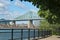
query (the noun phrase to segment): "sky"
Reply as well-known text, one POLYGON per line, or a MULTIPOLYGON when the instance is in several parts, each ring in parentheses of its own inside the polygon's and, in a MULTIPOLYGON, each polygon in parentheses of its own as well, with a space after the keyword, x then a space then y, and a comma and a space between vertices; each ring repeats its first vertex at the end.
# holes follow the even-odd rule
MULTIPOLYGON (((18 0, 11 1, 9 0, 0 0, 0 19, 13 19, 17 17, 26 13, 29 11, 39 12, 37 11, 39 10, 36 6, 32 5, 32 2, 30 2, 24 1, 26 2, 22 1, 22 2, 18 0)), ((28 22, 21 21, 19 22, 15 22, 18 24, 23 23, 21 24, 26 23, 28 22)), ((36 20, 37 23, 36 24, 40 21, 37 22, 36 20)))
POLYGON ((27 12, 33 10, 31 11, 39 12, 37 11, 40 9, 36 8, 36 6, 32 5, 32 2, 28 2, 24 1, 26 2, 22 1, 22 2, 18 0, 11 1, 9 0, 0 0, 0 19, 4 18, 7 19, 13 19, 17 17, 26 13, 27 12))

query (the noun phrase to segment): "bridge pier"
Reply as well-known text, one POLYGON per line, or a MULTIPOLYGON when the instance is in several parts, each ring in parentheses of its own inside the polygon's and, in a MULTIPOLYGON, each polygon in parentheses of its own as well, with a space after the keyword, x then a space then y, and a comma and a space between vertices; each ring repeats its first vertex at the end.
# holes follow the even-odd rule
POLYGON ((29 20, 28 24, 28 28, 35 28, 33 24, 33 20, 29 20))
POLYGON ((13 21, 13 25, 16 26, 16 21, 13 21))

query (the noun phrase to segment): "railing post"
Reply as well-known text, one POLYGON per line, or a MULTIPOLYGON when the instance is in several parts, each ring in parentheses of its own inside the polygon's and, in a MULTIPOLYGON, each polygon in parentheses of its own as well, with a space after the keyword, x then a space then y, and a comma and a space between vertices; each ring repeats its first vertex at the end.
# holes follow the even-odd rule
POLYGON ((38 40, 39 38, 39 28, 38 30, 38 40))
POLYGON ((34 30, 34 40, 35 38, 35 28, 34 30))
POLYGON ((30 29, 28 29, 28 40, 30 40, 30 29))
POLYGON ((11 31, 11 39, 13 40, 13 29, 11 29, 12 33, 11 31))
POLYGON ((23 40, 23 29, 21 29, 21 40, 23 40))

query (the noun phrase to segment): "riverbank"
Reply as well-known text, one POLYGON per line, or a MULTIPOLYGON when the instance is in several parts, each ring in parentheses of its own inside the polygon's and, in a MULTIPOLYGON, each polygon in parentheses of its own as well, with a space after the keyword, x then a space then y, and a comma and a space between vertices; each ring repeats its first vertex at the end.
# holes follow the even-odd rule
POLYGON ((46 38, 40 39, 37 40, 60 40, 60 36, 54 35, 46 38))

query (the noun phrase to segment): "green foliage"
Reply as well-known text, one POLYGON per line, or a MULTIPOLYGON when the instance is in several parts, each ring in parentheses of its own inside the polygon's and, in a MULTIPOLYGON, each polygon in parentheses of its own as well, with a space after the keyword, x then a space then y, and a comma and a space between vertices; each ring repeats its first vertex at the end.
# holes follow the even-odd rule
POLYGON ((39 12, 42 12, 40 11, 44 12, 49 10, 49 12, 47 16, 46 15, 45 13, 38 14, 40 15, 47 19, 50 24, 51 24, 55 23, 53 24, 60 23, 60 0, 19 0, 21 1, 25 1, 32 2, 33 5, 40 9, 39 12), (57 20, 58 20, 58 21, 57 22, 57 20))
POLYGON ((60 35, 60 31, 59 27, 60 29, 60 24, 50 24, 51 29, 52 27, 51 31, 52 29, 52 34, 59 35, 60 35))
POLYGON ((46 20, 41 20, 40 23, 40 29, 43 30, 49 30, 50 29, 49 24, 46 20))
POLYGON ((57 18, 57 16, 56 15, 52 15, 52 13, 48 10, 44 11, 46 10, 39 10, 38 14, 39 14, 40 17, 43 17, 47 19, 47 20, 50 24, 54 24, 58 23, 57 18))
POLYGON ((50 24, 46 21, 48 20, 41 20, 40 23, 40 30, 52 30, 52 34, 55 35, 60 35, 60 24, 50 24))

